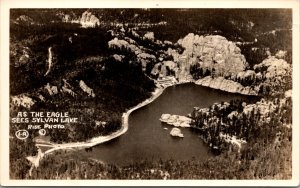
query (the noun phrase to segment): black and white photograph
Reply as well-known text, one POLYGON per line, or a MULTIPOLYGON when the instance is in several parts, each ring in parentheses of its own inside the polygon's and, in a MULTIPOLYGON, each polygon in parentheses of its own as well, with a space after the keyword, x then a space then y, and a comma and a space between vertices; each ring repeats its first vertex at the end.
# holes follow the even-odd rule
POLYGON ((2 70, 10 76, 0 79, 8 84, 7 110, 8 118, 2 114, 1 120, 6 119, 7 124, 1 123, 1 128, 6 127, 8 135, 1 139, 1 145, 7 145, 9 153, 1 152, 1 159, 5 154, 9 180, 78 180, 185 180, 294 180, 299 173, 299 167, 295 168, 293 164, 299 165, 299 158, 293 158, 293 152, 299 155, 299 137, 299 127, 295 128, 295 105, 299 106, 299 96, 295 99, 294 77, 300 63, 294 61, 300 54, 293 49, 300 43, 293 42, 295 24, 293 8, 248 8, 192 7, 188 8, 150 7, 133 8, 113 7, 109 8, 87 7, 83 3, 82 7, 71 8, 29 8, 9 8, 8 26, 9 42, 6 46, 8 61, 0 61, 10 69, 2 70))

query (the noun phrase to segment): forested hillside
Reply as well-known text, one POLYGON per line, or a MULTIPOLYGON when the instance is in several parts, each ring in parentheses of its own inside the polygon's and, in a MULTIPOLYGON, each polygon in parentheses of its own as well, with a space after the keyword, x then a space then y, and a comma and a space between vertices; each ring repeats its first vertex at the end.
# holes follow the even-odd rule
POLYGON ((134 164, 123 166, 103 163, 89 159, 83 159, 74 152, 61 151, 45 156, 38 167, 32 169, 32 176, 29 176, 30 163, 25 157, 37 155, 35 143, 38 133, 33 130, 29 130, 30 137, 23 141, 15 138, 15 131, 28 128, 26 124, 10 124, 10 178, 16 179, 180 179, 291 179, 292 107, 292 17, 290 9, 61 9, 11 9, 10 16, 10 114, 14 118, 18 112, 41 111, 68 111, 71 117, 79 117, 79 123, 75 124, 68 123, 64 129, 49 129, 46 136, 49 142, 58 144, 62 143, 84 141, 97 136, 108 135, 119 130, 122 125, 122 113, 152 96, 155 89, 187 82, 230 92, 257 96, 249 101, 233 101, 226 103, 214 104, 208 108, 197 108, 191 109, 192 126, 209 146, 216 156, 200 162, 196 157, 193 161, 138 161, 134 164))

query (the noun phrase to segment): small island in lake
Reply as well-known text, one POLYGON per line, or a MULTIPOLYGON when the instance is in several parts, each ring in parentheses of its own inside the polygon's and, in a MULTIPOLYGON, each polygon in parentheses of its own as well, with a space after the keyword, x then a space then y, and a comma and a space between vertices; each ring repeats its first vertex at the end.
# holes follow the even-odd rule
POLYGON ((292 69, 292 9, 10 9, 10 60, 9 64, 10 104, 10 118, 30 118, 25 116, 31 112, 46 112, 69 113, 62 126, 44 126, 41 121, 32 126, 27 126, 31 120, 11 121, 9 135, 10 179, 204 179, 273 179, 284 180, 292 178, 292 108, 293 104, 292 69), (25 139, 19 137, 20 130, 27 134, 25 139), (176 139, 172 137, 180 137, 185 139, 176 139))

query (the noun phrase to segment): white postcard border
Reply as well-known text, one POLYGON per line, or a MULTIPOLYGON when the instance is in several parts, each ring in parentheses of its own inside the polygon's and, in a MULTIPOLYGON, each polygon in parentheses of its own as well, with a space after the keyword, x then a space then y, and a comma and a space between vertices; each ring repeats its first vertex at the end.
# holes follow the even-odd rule
POLYGON ((1 10, 1 60, 0 67, 1 83, 0 87, 1 107, 0 116, 1 124, 1 139, 0 156, 1 162, 0 166, 1 172, 1 185, 7 186, 11 185, 18 186, 24 186, 28 185, 33 186, 54 185, 89 186, 87 185, 108 186, 116 185, 123 186, 135 186, 139 185, 156 186, 162 186, 166 185, 173 186, 295 186, 299 185, 299 147, 299 113, 299 78, 300 74, 299 61, 299 1, 295 0, 275 0, 267 1, 245 0, 241 1, 237 0, 224 1, 220 0, 204 0, 200 1, 192 0, 187 0, 183 1, 177 0, 173 1, 163 0, 147 0, 143 1, 115 0, 111 1, 107 0, 103 1, 98 0, 50 0, 46 1, 36 0, 0 0, 1 10), (293 10, 293 126, 293 138, 292 155, 293 159, 292 166, 292 180, 166 180, 168 181, 160 180, 10 180, 9 177, 9 86, 9 8, 292 8, 293 10))

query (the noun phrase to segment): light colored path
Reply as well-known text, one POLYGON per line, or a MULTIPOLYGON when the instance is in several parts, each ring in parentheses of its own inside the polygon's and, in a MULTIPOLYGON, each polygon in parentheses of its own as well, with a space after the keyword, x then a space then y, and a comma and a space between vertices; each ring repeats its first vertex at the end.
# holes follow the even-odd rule
POLYGON ((122 125, 121 129, 109 135, 105 136, 99 136, 91 139, 85 142, 75 142, 62 144, 48 143, 42 142, 44 143, 37 143, 36 146, 45 146, 50 147, 52 148, 47 150, 42 154, 44 155, 37 155, 39 156, 35 159, 39 161, 47 154, 49 154, 55 151, 63 149, 72 149, 77 148, 79 149, 92 147, 97 145, 111 140, 120 136, 125 133, 128 129, 128 123, 129 115, 134 111, 142 107, 147 105, 152 102, 162 94, 165 88, 158 87, 154 92, 153 92, 151 97, 140 103, 136 106, 127 111, 127 112, 123 113, 122 118, 122 125))

